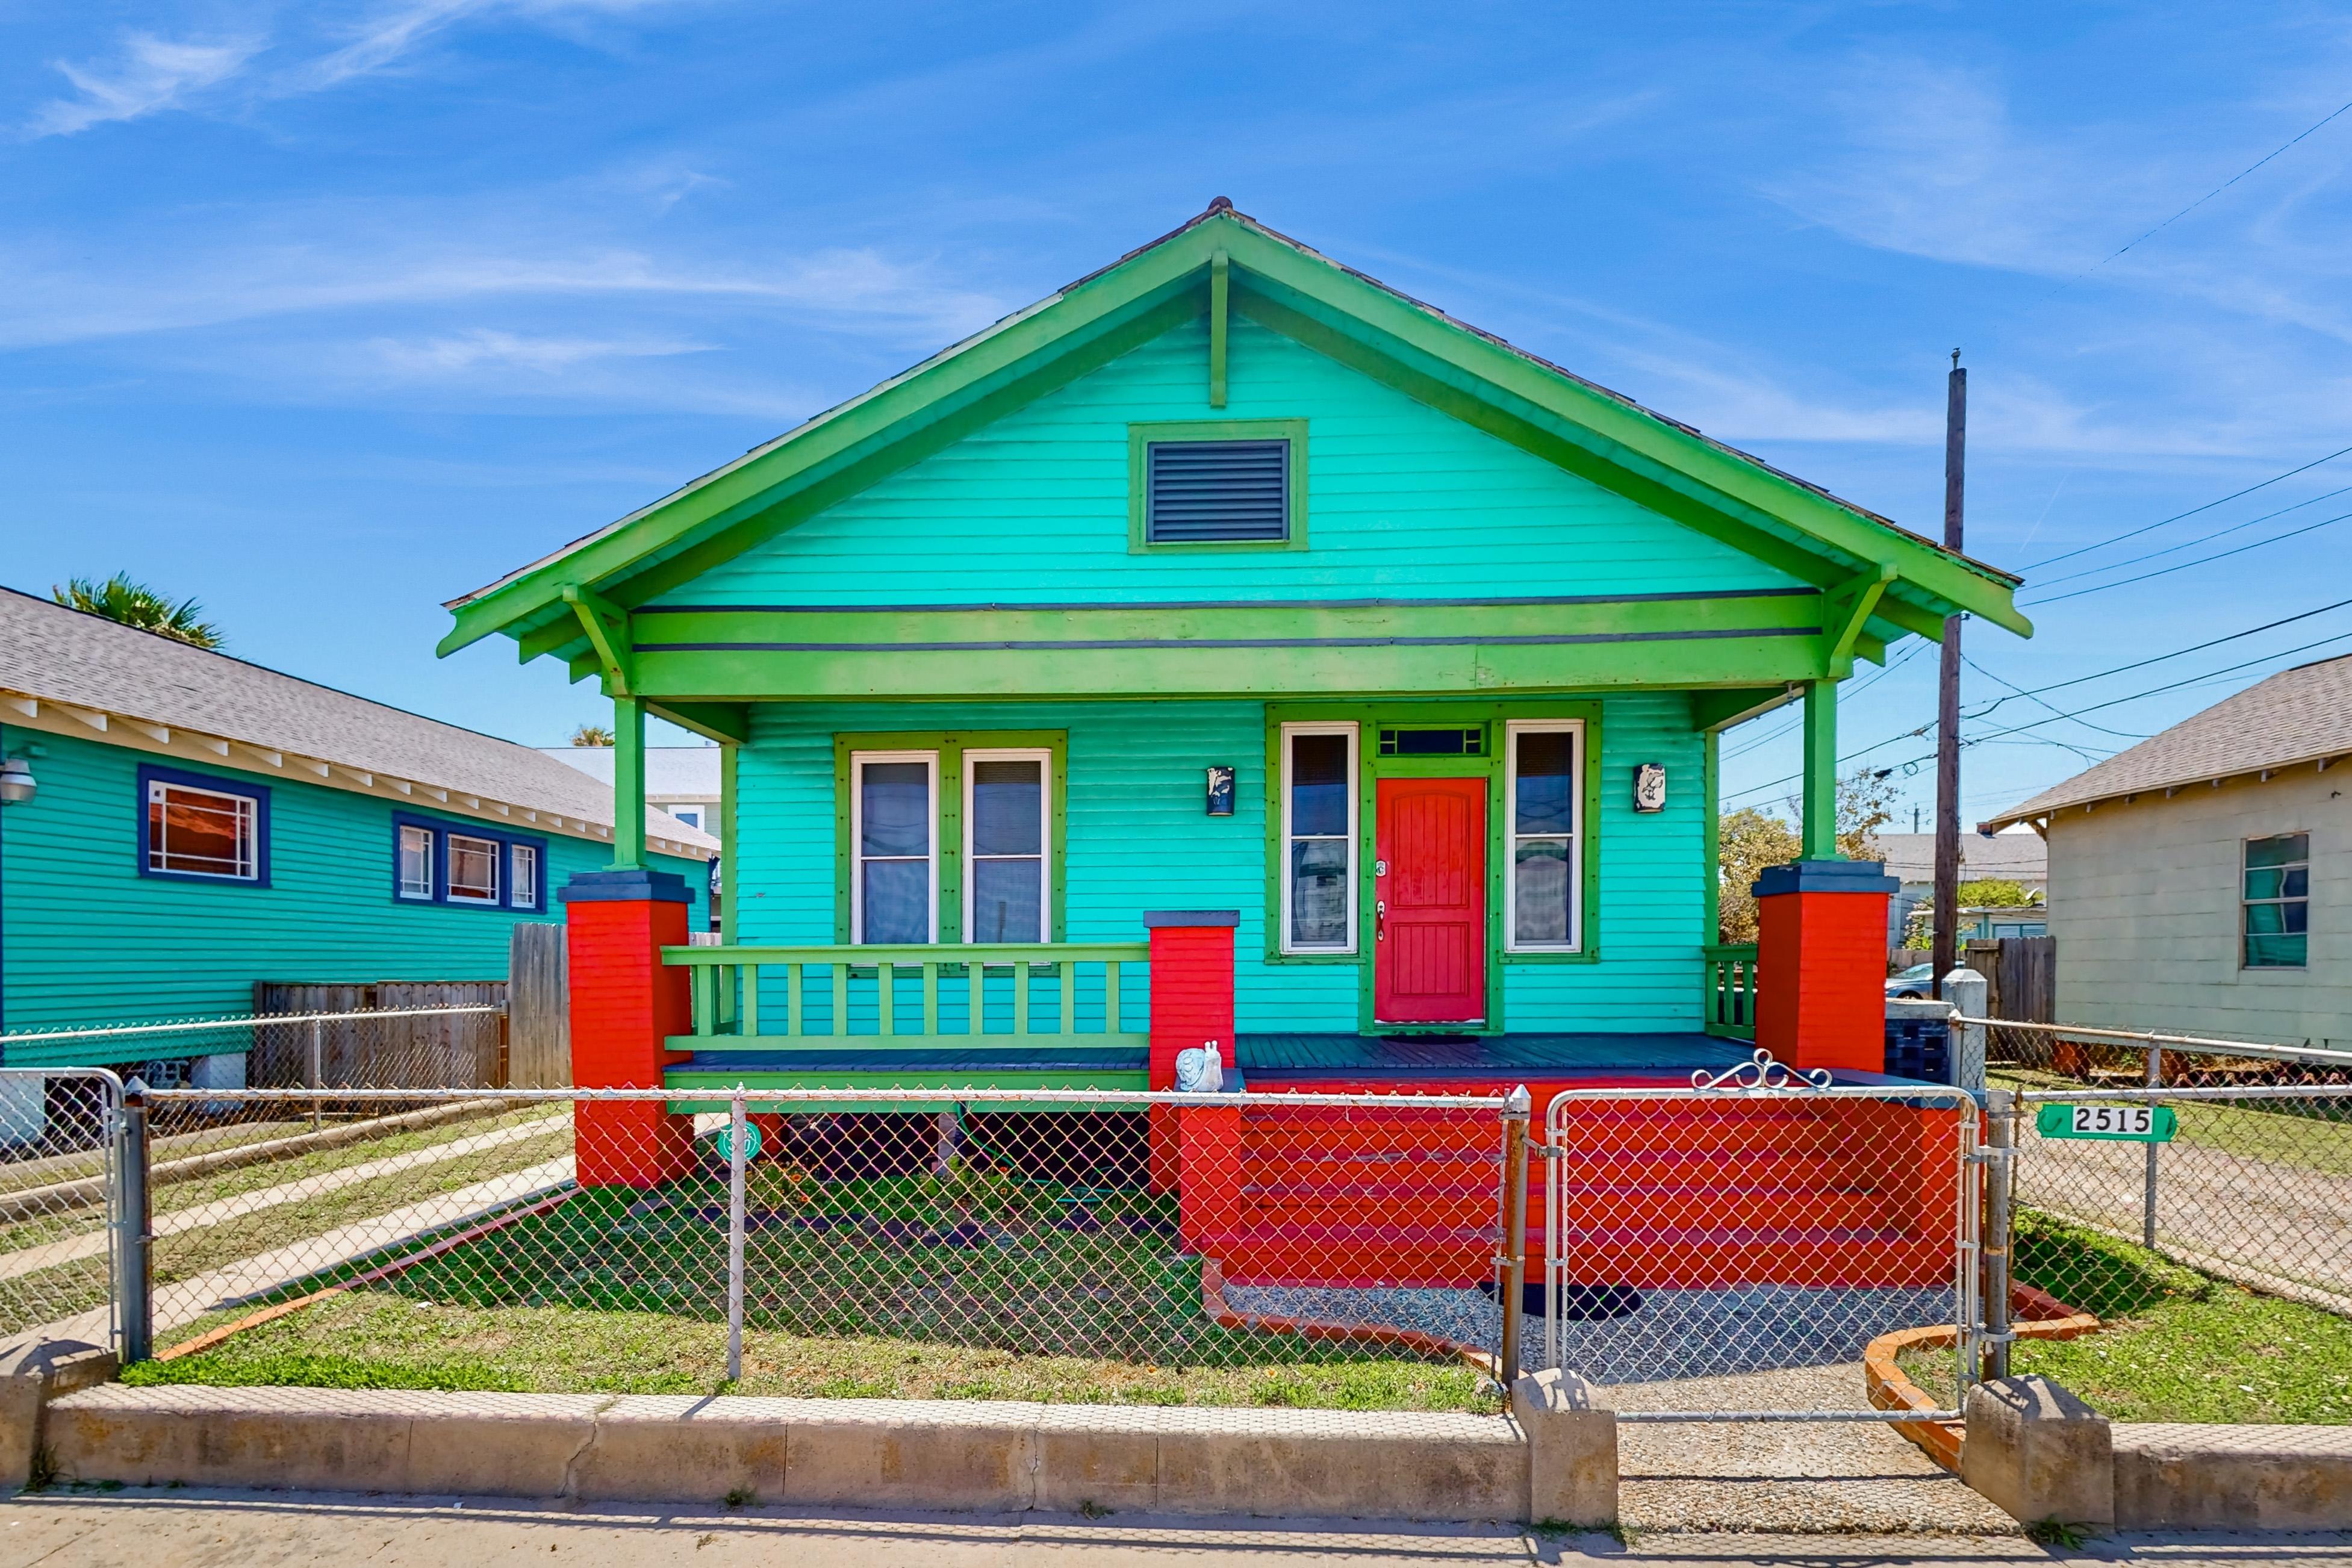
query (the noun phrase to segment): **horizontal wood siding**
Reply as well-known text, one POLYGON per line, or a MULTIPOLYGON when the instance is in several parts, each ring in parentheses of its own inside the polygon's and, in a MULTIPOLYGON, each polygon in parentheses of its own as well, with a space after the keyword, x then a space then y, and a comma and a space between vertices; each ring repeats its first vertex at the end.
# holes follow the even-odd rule
MULTIPOLYGON (((1309 551, 1129 554, 1128 424, 1206 416, 1206 325, 1197 319, 656 600, 656 604, 956 605, 1150 601, 1191 597, 1271 600, 1375 595, 1389 596, 1589 595, 1791 586, 1796 580, 1244 320, 1233 323, 1227 419, 1307 418, 1309 551)), ((640 623, 639 637, 657 641, 658 618, 640 623)))
MULTIPOLYGON (((548 832, 548 911, 528 913, 400 903, 393 896, 393 815, 436 816, 418 807, 226 766, 197 770, 271 791, 269 888, 153 879, 137 874, 138 768, 145 754, 100 742, 8 727, 0 731, 0 755, 37 745, 36 800, 0 808, 0 1027, 14 1031, 246 1013, 258 981, 320 984, 506 979, 509 929, 520 921, 562 921, 556 892, 572 874, 606 866, 611 846, 548 832)), ((656 864, 684 875, 695 899, 694 926, 707 925, 707 872, 703 863, 656 856, 656 864)))
MULTIPOLYGON (((740 753, 732 852, 737 942, 816 944, 835 940, 835 732, 1067 731, 1066 940, 1139 941, 1147 909, 1236 909, 1238 1025, 1248 1031, 1357 1029, 1359 970, 1352 964, 1266 964, 1265 708, 1256 702, 891 704, 755 706, 751 742, 740 753), (1236 768, 1235 811, 1230 818, 1205 815, 1203 768, 1214 763, 1236 768)), ((1603 703, 1601 905, 1595 924, 1604 955, 1598 963, 1502 965, 1509 1027, 1526 1030, 1697 1029, 1706 818, 1698 742, 1681 693, 1607 698, 1603 703), (1669 808, 1640 816, 1630 810, 1633 764, 1657 760, 1670 768, 1669 808)))

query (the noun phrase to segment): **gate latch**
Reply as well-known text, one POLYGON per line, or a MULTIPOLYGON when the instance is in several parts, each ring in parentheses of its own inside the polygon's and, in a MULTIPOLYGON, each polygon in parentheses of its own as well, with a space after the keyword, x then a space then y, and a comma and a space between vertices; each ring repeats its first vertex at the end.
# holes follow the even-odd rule
POLYGON ((1568 1152, 1564 1146, 1534 1140, 1530 1140, 1526 1146, 1530 1157, 1547 1160, 1563 1159, 1568 1152))

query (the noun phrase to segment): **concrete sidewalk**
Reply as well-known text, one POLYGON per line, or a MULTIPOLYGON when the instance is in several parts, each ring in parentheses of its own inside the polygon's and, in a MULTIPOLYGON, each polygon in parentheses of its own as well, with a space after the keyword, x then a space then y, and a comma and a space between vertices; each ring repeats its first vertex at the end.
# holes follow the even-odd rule
POLYGON ((546 1561, 593 1567, 655 1563, 826 1568, 922 1563, 929 1568, 1175 1564, 1194 1568, 1283 1563, 1506 1564, 1638 1563, 1661 1568, 1724 1568, 1739 1563, 1801 1563, 1808 1568, 1936 1567, 2068 1560, 2130 1563, 2181 1568, 2352 1564, 2352 1536, 2119 1538, 2069 1555, 2011 1539, 1652 1533, 1622 1545, 1607 1535, 1542 1537, 1496 1527, 1366 1525, 1346 1521, 1208 1521, 1110 1516, 795 1513, 774 1510, 639 1510, 310 1494, 129 1490, 108 1494, 30 1495, 0 1503, 0 1568, 194 1568, 360 1562, 376 1568, 460 1568, 546 1561))

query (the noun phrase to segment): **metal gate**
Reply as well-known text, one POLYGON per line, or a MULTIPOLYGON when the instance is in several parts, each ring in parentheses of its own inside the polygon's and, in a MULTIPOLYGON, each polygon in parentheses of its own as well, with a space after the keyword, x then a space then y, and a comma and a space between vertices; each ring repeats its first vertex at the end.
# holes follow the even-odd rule
POLYGON ((1979 1363, 1979 1114, 1974 1097, 1961 1089, 1926 1085, 1831 1086, 1826 1071, 1796 1072, 1759 1051, 1752 1060, 1715 1077, 1695 1072, 1690 1088, 1570 1089, 1553 1100, 1545 1121, 1544 1340, 1548 1363, 1607 1387, 1621 1421, 1952 1419, 1979 1363), (1866 1344, 1890 1331, 1944 1328, 1911 1342, 1951 1354, 1952 1410, 1871 1409, 1861 1366, 1866 1344))
POLYGON ((143 1269, 129 1249, 144 1247, 147 1210, 141 1162, 122 1158, 136 1126, 126 1118, 123 1084, 115 1073, 103 1068, 0 1068, 0 1343, 32 1337, 123 1345, 122 1279, 143 1269))

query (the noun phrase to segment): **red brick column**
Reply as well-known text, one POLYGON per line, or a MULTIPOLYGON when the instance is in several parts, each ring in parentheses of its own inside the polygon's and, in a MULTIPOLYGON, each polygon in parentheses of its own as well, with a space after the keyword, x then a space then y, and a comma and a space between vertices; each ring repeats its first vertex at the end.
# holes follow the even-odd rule
MULTIPOLYGON (((681 878, 671 872, 632 870, 577 874, 560 893, 566 909, 572 1083, 578 1088, 661 1088, 664 1067, 687 1057, 664 1048, 665 1038, 691 1032, 689 973, 662 963, 661 947, 686 944, 689 895, 681 878)), ((684 1175, 692 1165, 692 1121, 651 1103, 583 1102, 575 1116, 575 1168, 580 1186, 650 1187, 684 1175)))
POLYGON ((1899 885, 1878 862, 1815 860, 1766 868, 1755 885, 1759 921, 1759 994, 1757 1005, 1757 1046, 1789 1066, 1878 1073, 1885 1071, 1885 992, 1887 900, 1899 885))
MULTIPOLYGON (((1233 911, 1148 911, 1144 917, 1150 942, 1150 1037, 1148 1085, 1155 1091, 1175 1087, 1175 1059, 1180 1051, 1215 1043, 1223 1054, 1230 1079, 1234 1065, 1234 935, 1239 915, 1233 911)), ((1171 1191, 1177 1184, 1180 1158, 1173 1108, 1153 1107, 1150 1112, 1150 1184, 1154 1191, 1171 1191)))

